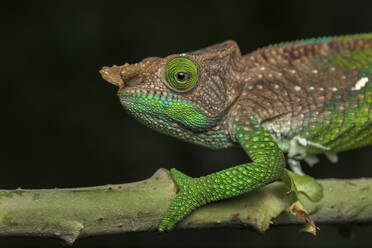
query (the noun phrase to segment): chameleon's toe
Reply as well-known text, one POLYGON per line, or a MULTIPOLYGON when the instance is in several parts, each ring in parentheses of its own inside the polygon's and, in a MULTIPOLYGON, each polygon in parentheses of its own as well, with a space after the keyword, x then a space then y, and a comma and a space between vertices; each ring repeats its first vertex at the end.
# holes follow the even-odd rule
POLYGON ((196 185, 198 185, 198 178, 192 178, 186 175, 175 169, 172 169, 171 172, 172 177, 175 181, 179 189, 179 191, 177 195, 169 207, 158 228, 159 231, 165 231, 170 230, 180 221, 197 208, 205 204, 205 200, 203 198, 198 192, 200 188, 196 185))
POLYGON ((173 201, 168 209, 166 214, 163 218, 160 225, 158 226, 159 231, 167 231, 172 229, 175 225, 177 223, 180 221, 190 213, 196 208, 195 203, 191 203, 194 201, 193 200, 188 194, 184 192, 180 192, 173 201))
POLYGON ((170 171, 170 173, 173 179, 176 183, 180 191, 184 189, 185 183, 186 185, 189 181, 193 180, 193 178, 181 172, 174 168, 173 167, 170 171))

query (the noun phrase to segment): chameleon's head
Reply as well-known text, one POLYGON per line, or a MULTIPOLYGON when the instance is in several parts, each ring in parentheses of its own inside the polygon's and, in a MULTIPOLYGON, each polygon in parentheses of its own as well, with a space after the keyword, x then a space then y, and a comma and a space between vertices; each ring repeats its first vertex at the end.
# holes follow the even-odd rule
POLYGON ((217 124, 224 116, 227 110, 238 96, 242 85, 240 76, 240 72, 244 69, 243 61, 238 47, 234 41, 226 41, 226 42, 200 50, 184 54, 171 55, 165 58, 151 57, 135 64, 126 64, 122 66, 104 67, 100 72, 105 80, 119 87, 118 94, 122 104, 133 116, 148 126, 160 131, 182 139, 189 139, 188 134, 193 133, 200 133, 206 131, 217 124))

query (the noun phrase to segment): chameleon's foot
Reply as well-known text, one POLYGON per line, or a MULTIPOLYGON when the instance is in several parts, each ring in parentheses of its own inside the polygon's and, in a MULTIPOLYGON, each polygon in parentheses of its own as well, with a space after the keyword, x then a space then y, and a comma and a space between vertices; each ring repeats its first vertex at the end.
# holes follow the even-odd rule
POLYGON ((199 193, 201 188, 198 182, 199 178, 192 178, 186 175, 175 169, 170 170, 172 177, 176 183, 179 189, 179 191, 177 195, 170 205, 158 228, 160 232, 170 230, 180 221, 197 208, 208 203, 203 199, 204 197, 199 193))

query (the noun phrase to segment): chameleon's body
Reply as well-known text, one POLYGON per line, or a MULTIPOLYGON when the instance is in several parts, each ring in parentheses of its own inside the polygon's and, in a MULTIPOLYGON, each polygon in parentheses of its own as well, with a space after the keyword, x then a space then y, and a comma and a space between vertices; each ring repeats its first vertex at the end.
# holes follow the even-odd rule
POLYGON ((253 162, 236 166, 213 174, 198 178, 191 178, 174 169, 170 171, 180 190, 159 226, 159 230, 166 230, 171 228, 193 210, 210 202, 237 196, 269 183, 281 177, 285 164, 283 152, 288 152, 294 168, 298 159, 306 159, 315 154, 337 152, 372 144, 372 34, 303 40, 275 45, 241 56, 239 49, 235 42, 229 41, 200 50, 184 54, 171 55, 165 58, 148 58, 135 65, 126 64, 122 66, 104 67, 101 71, 102 76, 108 81, 120 87, 119 96, 122 104, 129 112, 146 125, 159 131, 193 143, 213 148, 225 148, 239 143, 253 162))

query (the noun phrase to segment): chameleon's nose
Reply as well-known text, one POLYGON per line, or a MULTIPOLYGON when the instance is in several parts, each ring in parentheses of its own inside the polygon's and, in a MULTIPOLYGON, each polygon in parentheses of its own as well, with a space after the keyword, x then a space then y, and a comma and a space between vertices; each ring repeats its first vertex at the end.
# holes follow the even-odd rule
POLYGON ((152 57, 144 60, 138 63, 132 64, 125 63, 125 64, 121 66, 103 67, 100 71, 100 73, 104 80, 121 88, 124 87, 133 87, 143 83, 144 81, 144 75, 149 74, 155 73, 159 66, 159 62, 160 58, 152 57))
POLYGON ((123 85, 124 87, 124 83, 122 79, 120 74, 121 70, 121 67, 119 66, 113 65, 115 66, 109 67, 105 66, 99 71, 103 79, 110 83, 115 85, 121 88, 123 85))

